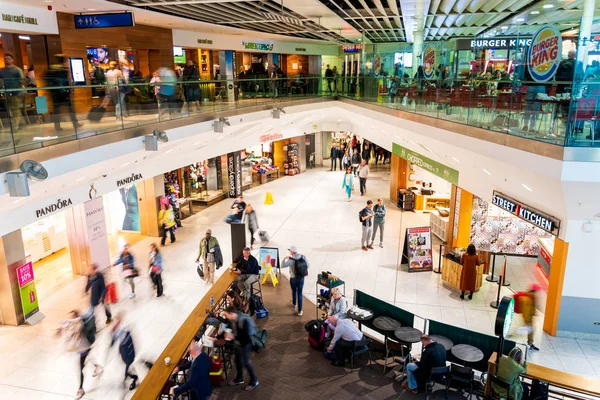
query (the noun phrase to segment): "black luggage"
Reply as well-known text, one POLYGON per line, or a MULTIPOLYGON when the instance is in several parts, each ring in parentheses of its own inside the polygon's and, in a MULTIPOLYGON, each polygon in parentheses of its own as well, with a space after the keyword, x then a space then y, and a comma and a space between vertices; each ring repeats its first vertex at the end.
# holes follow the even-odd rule
POLYGON ((266 231, 262 230, 260 231, 259 232, 259 237, 263 243, 265 243, 269 241, 270 239, 269 235, 266 231))
POLYGON ((105 107, 99 106, 93 106, 88 114, 88 120, 92 122, 100 122, 106 110, 105 107))

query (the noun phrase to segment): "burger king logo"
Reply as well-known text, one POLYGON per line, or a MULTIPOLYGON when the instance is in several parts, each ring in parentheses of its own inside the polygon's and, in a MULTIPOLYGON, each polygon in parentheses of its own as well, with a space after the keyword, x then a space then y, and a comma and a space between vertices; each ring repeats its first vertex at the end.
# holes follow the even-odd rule
POLYGON ((546 82, 552 78, 556 72, 561 61, 562 49, 562 36, 555 26, 544 26, 535 33, 528 51, 528 69, 533 79, 537 82, 546 82))
POLYGON ((435 62, 435 49, 431 46, 427 46, 423 53, 423 57, 424 75, 426 79, 430 79, 434 76, 435 62))

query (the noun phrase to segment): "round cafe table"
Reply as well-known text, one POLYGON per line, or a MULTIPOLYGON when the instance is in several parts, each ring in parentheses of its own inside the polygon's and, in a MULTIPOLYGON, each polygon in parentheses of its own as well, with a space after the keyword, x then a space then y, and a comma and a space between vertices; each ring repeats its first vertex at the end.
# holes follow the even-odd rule
POLYGON ((453 341, 441 335, 429 335, 431 339, 440 344, 447 350, 445 351, 450 351, 454 346, 453 341))
POLYGON ((346 315, 348 318, 358 322, 359 331, 360 330, 362 330, 362 322, 371 320, 373 317, 373 313, 371 310, 367 309, 360 309, 362 310, 370 314, 370 315, 366 316, 366 317, 356 313, 353 313, 351 309, 346 312, 346 315))
POLYGON ((407 327, 400 327, 396 329, 394 333, 396 338, 400 341, 408 344, 417 343, 421 340, 422 332, 416 328, 405 326, 407 327))
POLYGON ((481 361, 484 357, 483 352, 477 348, 473 346, 464 344, 460 344, 452 347, 451 352, 456 358, 466 363, 475 363, 481 361))
POLYGON ((378 329, 384 332, 385 342, 383 343, 387 343, 387 338, 389 333, 392 332, 392 333, 401 326, 401 323, 389 317, 382 316, 384 317, 378 317, 373 320, 373 325, 378 329))

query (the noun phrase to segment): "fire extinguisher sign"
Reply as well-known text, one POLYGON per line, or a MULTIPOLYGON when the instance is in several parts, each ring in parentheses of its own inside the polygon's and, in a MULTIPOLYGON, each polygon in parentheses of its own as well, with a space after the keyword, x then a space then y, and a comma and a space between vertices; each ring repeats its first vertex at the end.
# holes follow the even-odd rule
POLYGON ((39 311, 37 294, 36 291, 33 267, 31 261, 26 264, 17 268, 17 277, 20 290, 20 294, 24 317, 26 319, 27 319, 39 311))

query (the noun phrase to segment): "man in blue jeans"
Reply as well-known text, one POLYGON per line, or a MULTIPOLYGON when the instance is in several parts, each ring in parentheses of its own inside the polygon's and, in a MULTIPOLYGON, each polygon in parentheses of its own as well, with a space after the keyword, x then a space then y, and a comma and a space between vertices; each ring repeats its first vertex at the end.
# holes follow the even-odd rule
POLYGON ((446 365, 446 350, 442 345, 434 341, 427 335, 422 335, 421 340, 423 351, 420 361, 409 363, 406 368, 408 381, 403 384, 403 389, 412 393, 418 393, 418 387, 423 385, 429 380, 432 368, 442 367, 446 365))
POLYGON ((243 375, 244 368, 248 371, 250 378, 248 385, 243 389, 250 392, 260 384, 255 374, 250 358, 251 353, 253 349, 251 337, 256 333, 256 327, 252 318, 247 315, 239 312, 232 304, 225 309, 225 316, 230 323, 233 333, 225 332, 225 339, 230 340, 235 339, 234 344, 236 371, 236 377, 227 383, 231 386, 245 384, 243 375))
POLYGON ((283 263, 283 267, 289 267, 290 275, 290 284, 292 291, 292 299, 291 304, 297 311, 298 316, 304 315, 302 310, 303 300, 302 294, 304 283, 304 278, 307 274, 309 266, 309 263, 304 255, 299 254, 296 246, 290 246, 289 250, 290 255, 284 258, 283 263))

